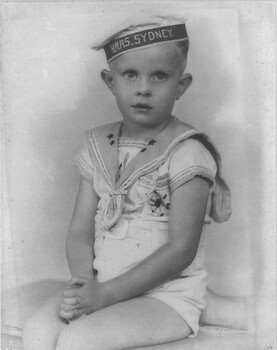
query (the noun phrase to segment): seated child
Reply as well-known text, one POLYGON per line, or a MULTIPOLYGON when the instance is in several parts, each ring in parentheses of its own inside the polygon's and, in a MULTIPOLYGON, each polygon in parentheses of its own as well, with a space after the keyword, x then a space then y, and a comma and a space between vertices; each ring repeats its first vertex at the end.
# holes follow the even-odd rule
POLYGON ((213 220, 219 222, 227 220, 231 214, 229 190, 221 176, 219 155, 207 137, 171 114, 175 101, 181 98, 192 82, 191 74, 185 73, 189 43, 185 22, 182 18, 168 17, 153 17, 143 23, 137 23, 116 33, 100 44, 97 49, 104 48, 110 68, 102 70, 101 77, 116 100, 117 105, 122 115, 122 121, 95 128, 86 132, 84 148, 79 158, 79 166, 81 177, 75 208, 70 225, 67 242, 68 262, 72 277, 66 289, 45 304, 26 324, 24 334, 24 350, 116 350, 150 346, 197 335, 201 310, 205 309, 206 275, 204 263, 204 226, 213 220))

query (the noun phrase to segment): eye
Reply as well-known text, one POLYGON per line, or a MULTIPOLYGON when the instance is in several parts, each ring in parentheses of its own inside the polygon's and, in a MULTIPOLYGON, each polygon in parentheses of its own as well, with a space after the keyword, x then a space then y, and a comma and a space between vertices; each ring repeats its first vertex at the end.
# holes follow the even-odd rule
POLYGON ((126 77, 128 79, 135 79, 137 77, 137 73, 135 71, 129 70, 130 71, 126 71, 122 73, 123 77, 126 77))
POLYGON ((157 73, 156 71, 153 75, 153 79, 157 81, 162 81, 166 79, 167 78, 167 74, 163 72, 159 71, 157 73))

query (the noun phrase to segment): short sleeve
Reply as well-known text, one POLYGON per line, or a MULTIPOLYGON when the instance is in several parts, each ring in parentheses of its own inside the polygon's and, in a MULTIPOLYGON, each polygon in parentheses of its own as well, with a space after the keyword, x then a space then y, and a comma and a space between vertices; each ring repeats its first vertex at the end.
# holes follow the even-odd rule
POLYGON ((77 157, 76 161, 76 165, 78 168, 80 172, 81 176, 91 183, 93 182, 94 173, 95 171, 95 167, 92 161, 89 150, 87 136, 86 138, 81 151, 77 157))
POLYGON ((193 139, 187 139, 179 144, 177 148, 172 152, 169 163, 170 189, 172 193, 175 190, 183 184, 197 176, 199 176, 209 180, 209 181, 213 187, 215 183, 215 178, 217 170, 216 162, 210 153, 201 142, 193 139))

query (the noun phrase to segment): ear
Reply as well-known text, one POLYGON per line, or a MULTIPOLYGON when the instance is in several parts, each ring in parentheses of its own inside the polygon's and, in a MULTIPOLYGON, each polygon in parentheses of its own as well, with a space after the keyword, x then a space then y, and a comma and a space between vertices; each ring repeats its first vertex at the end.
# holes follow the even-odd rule
POLYGON ((114 95, 115 95, 114 88, 114 82, 112 72, 108 70, 105 69, 101 71, 101 77, 102 79, 105 83, 109 89, 112 93, 114 95))
POLYGON ((183 73, 185 74, 182 74, 179 80, 176 96, 176 98, 174 99, 178 100, 185 92, 190 86, 192 82, 192 75, 187 73, 183 73))

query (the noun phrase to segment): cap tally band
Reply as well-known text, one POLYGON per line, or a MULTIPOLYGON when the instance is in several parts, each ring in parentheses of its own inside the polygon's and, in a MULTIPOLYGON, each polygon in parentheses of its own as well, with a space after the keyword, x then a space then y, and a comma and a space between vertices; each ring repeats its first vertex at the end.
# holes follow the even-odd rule
POLYGON ((108 62, 115 57, 129 50, 132 50, 141 47, 156 43, 171 41, 182 40, 188 40, 188 37, 185 24, 180 24, 176 25, 173 25, 149 29, 130 34, 114 39, 106 44, 104 48, 108 62))

